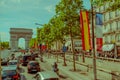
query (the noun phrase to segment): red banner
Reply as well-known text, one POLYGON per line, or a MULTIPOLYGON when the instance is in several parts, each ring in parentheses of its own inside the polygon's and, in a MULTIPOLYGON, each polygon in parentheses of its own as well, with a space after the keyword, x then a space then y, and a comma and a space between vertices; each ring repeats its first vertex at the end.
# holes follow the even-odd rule
POLYGON ((86 11, 80 11, 80 25, 82 32, 82 44, 83 50, 91 50, 91 45, 90 32, 89 24, 88 17, 88 12, 86 11))
POLYGON ((102 51, 103 39, 101 38, 96 38, 97 50, 98 51, 102 51))

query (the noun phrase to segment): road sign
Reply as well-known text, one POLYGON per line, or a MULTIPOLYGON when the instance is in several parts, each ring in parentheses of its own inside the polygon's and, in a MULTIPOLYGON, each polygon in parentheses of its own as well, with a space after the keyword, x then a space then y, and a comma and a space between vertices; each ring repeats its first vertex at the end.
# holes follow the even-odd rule
POLYGON ((65 46, 63 46, 62 51, 65 52, 67 51, 67 47, 65 46))

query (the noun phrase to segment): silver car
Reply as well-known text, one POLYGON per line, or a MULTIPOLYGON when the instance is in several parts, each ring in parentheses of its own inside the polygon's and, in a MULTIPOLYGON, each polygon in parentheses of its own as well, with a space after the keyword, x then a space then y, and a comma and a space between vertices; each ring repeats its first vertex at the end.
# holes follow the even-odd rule
POLYGON ((42 72, 38 72, 34 77, 35 80, 59 80, 59 76, 53 71, 44 71, 42 72))

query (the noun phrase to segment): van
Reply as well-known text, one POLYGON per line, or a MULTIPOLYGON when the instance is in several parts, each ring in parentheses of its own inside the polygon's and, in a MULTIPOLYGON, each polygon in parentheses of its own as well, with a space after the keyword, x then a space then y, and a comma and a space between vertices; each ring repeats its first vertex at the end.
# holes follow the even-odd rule
POLYGON ((22 66, 27 66, 28 62, 32 59, 31 56, 32 55, 26 54, 28 55, 24 55, 22 58, 22 66))

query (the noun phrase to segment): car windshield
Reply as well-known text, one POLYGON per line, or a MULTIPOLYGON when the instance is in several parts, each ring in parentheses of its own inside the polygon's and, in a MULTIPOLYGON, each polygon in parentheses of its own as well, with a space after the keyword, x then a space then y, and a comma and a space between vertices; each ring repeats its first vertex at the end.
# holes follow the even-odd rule
POLYGON ((30 63, 31 66, 38 66, 40 64, 36 62, 33 63, 30 63))
POLYGON ((24 56, 23 59, 25 61, 30 59, 32 57, 30 56, 24 56))
POLYGON ((11 76, 16 75, 16 70, 4 70, 2 73, 3 76, 11 76))

